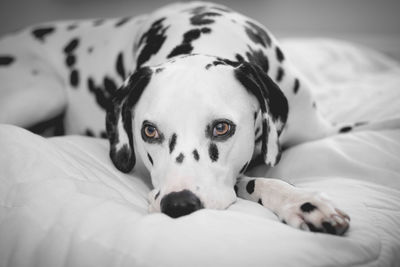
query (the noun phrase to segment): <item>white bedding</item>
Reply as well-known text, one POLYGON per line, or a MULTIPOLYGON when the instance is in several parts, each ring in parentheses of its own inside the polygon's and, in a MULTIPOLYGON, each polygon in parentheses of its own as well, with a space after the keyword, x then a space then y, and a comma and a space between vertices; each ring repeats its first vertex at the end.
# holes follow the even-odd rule
MULTIPOLYGON (((147 195, 150 186, 145 172, 138 170, 129 176, 116 170, 108 158, 108 143, 104 140, 74 136, 45 139, 16 127, 1 125, 0 133, 0 266, 36 266, 41 267, 74 266, 306 266, 400 266, 400 129, 351 133, 303 144, 285 151, 280 164, 268 173, 262 168, 257 169, 258 174, 285 179, 298 186, 326 192, 344 210, 351 216, 351 227, 344 237, 299 231, 279 222, 272 213, 256 203, 240 200, 225 211, 202 210, 178 219, 172 219, 162 214, 147 214, 147 195)), ((290 56, 304 74, 315 84, 319 107, 328 118, 337 122, 381 119, 400 116, 400 66, 381 55, 370 50, 334 40, 302 40, 296 39, 283 42, 290 56)))

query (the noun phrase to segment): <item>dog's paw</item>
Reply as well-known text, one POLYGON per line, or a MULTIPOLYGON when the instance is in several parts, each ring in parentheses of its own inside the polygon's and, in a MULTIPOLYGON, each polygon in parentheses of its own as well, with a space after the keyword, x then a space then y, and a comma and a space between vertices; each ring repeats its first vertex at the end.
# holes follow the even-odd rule
POLYGON ((316 232, 320 232, 338 235, 343 235, 349 227, 350 218, 346 213, 335 207, 335 205, 327 198, 320 193, 301 192, 297 192, 296 196, 288 199, 286 204, 282 206, 278 213, 279 218, 285 223, 296 228, 308 231, 316 232))

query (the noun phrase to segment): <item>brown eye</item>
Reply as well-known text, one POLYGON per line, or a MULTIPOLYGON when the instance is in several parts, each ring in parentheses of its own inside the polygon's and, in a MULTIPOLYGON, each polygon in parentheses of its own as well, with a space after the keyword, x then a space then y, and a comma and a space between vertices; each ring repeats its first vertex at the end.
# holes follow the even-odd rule
POLYGON ((214 126, 213 132, 213 136, 216 137, 225 135, 229 132, 231 127, 230 126, 227 122, 220 122, 214 126))
POLYGON ((153 139, 159 138, 159 134, 157 130, 154 126, 148 125, 147 124, 144 128, 144 132, 146 136, 147 137, 153 139))

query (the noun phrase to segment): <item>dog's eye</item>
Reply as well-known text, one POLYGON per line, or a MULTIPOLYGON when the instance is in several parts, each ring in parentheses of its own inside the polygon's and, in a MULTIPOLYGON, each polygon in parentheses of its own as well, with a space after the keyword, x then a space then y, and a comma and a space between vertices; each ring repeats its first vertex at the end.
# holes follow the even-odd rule
POLYGON ((229 124, 226 122, 220 122, 216 124, 213 129, 213 135, 214 137, 223 136, 229 133, 229 132, 231 128, 230 124, 229 124))
POLYGON ((155 129, 157 128, 151 125, 145 125, 143 129, 144 133, 148 138, 155 139, 159 138, 159 134, 157 129, 155 129))

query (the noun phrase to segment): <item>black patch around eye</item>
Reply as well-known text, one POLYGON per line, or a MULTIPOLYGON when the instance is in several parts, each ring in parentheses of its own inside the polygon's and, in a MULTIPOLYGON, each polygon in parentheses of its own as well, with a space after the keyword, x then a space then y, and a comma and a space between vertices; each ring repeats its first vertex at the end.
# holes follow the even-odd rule
POLYGON ((235 134, 236 129, 236 125, 231 121, 227 119, 216 119, 218 120, 214 120, 211 124, 207 125, 205 132, 206 133, 206 137, 209 138, 214 141, 225 141, 227 140, 235 134), (228 124, 230 128, 228 132, 226 134, 219 136, 214 136, 213 131, 214 131, 214 127, 220 123, 226 123, 228 124))
POLYGON ((255 179, 251 180, 247 183, 246 187, 246 191, 250 194, 252 194, 254 192, 255 184, 255 180, 253 180, 255 179))
POLYGON ((158 138, 152 138, 148 137, 145 133, 145 127, 147 126, 151 126, 157 129, 156 125, 153 124, 146 120, 146 121, 143 122, 141 132, 142 139, 146 142, 152 144, 162 144, 164 140, 164 136, 162 133, 158 132, 159 136, 158 138))
POLYGON ((200 157, 198 152, 195 148, 195 150, 193 150, 193 156, 196 161, 199 161, 200 157))
POLYGON ((212 162, 216 162, 217 161, 219 157, 219 153, 218 148, 216 145, 217 144, 211 143, 209 146, 209 156, 212 162))
POLYGON ((276 52, 276 56, 279 62, 282 62, 284 59, 284 55, 282 51, 279 47, 276 47, 275 52, 276 52))
POLYGON ((78 86, 79 82, 79 72, 75 69, 71 71, 70 76, 70 82, 71 86, 76 88, 78 86))
POLYGON ((300 83, 298 79, 296 77, 294 83, 293 92, 296 94, 298 92, 300 85, 300 83))
POLYGON ((63 51, 65 52, 63 53, 69 54, 73 52, 78 46, 79 44, 79 39, 77 38, 72 39, 66 46, 65 46, 63 51))
POLYGON ((181 152, 176 158, 176 162, 178 163, 182 163, 184 159, 184 156, 181 152))
POLYGON ((55 30, 55 28, 53 27, 47 27, 45 28, 39 28, 32 31, 32 35, 33 34, 35 38, 39 39, 40 41, 44 41, 45 37, 50 34, 54 32, 55 30))
POLYGON ((132 17, 124 17, 115 24, 115 27, 119 27, 128 22, 131 18, 132 17))
POLYGON ((15 58, 12 56, 8 56, 8 55, 6 56, 0 56, 0 66, 7 66, 11 64, 15 61, 15 58))
POLYGON ((151 164, 154 165, 153 162, 153 160, 149 153, 147 153, 147 156, 151 164))
POLYGON ((279 67, 276 75, 276 81, 279 82, 283 79, 284 73, 284 71, 282 67, 279 67))
POLYGON ((177 136, 175 133, 171 136, 169 144, 169 148, 170 154, 172 153, 175 147, 177 138, 177 136))
POLYGON ((317 208, 317 207, 310 203, 311 202, 307 202, 303 204, 300 207, 301 211, 309 213, 310 212, 311 212, 317 208))
POLYGON ((117 57, 116 68, 117 72, 120 76, 122 80, 125 80, 125 70, 123 62, 123 56, 122 52, 120 52, 117 57))
POLYGON ((342 127, 339 131, 341 133, 345 133, 351 131, 353 128, 350 126, 344 126, 346 127, 342 127))

